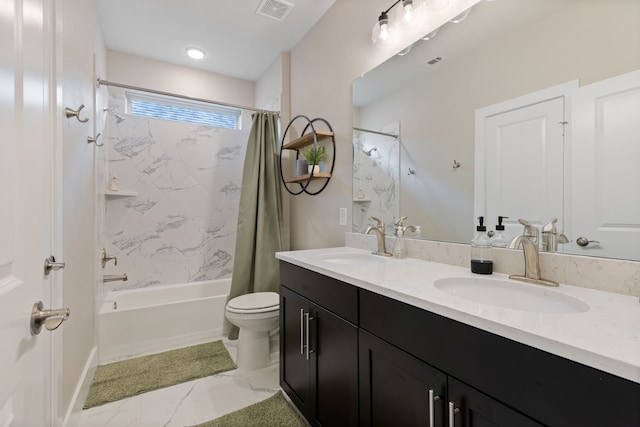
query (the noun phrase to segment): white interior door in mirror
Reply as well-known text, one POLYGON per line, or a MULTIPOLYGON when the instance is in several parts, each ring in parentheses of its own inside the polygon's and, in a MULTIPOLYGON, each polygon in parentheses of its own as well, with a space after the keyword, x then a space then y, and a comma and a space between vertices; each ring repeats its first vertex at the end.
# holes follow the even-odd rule
POLYGON ((571 214, 574 235, 571 239, 571 253, 640 260, 640 166, 640 70, 630 73, 585 86, 576 90, 572 97, 573 140, 571 150, 572 165, 571 182, 572 189, 571 214), (596 241, 583 246, 577 244, 578 237, 596 241))
POLYGON ((558 218, 557 229, 564 232, 563 194, 564 190, 564 148, 566 117, 567 95, 576 82, 571 82, 476 111, 476 141, 475 216, 485 215, 488 229, 494 229, 498 216, 509 217, 504 222, 506 236, 510 238, 522 233, 522 227, 517 220, 523 218, 540 228, 554 218, 558 218))

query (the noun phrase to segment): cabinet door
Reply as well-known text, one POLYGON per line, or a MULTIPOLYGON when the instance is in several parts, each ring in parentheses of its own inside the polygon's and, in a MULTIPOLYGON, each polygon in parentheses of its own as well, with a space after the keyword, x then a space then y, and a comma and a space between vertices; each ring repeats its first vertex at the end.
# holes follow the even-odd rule
POLYGON ((310 332, 313 344, 311 348, 312 390, 315 411, 312 424, 318 426, 358 426, 358 336, 357 327, 349 322, 317 305, 310 303, 312 318, 310 325, 310 332))
POLYGON ((444 425, 443 411, 445 401, 446 375, 438 370, 372 335, 360 330, 359 339, 360 377, 360 413, 362 426, 412 426, 431 427, 444 425), (433 402, 430 402, 430 390, 433 395, 433 402), (434 414, 430 416, 430 406, 434 414))
POLYGON ((310 390, 310 364, 306 357, 303 346, 306 338, 305 333, 304 313, 309 313, 309 301, 284 287, 280 287, 280 294, 280 384, 292 401, 305 416, 309 417, 311 401, 310 390))
POLYGON ((459 381, 449 377, 448 380, 448 389, 449 403, 447 408, 449 417, 452 417, 452 410, 455 411, 453 424, 449 423, 448 425, 453 425, 457 427, 530 427, 543 426, 543 424, 538 423, 520 413, 459 381), (458 411, 449 408, 452 402, 458 411))

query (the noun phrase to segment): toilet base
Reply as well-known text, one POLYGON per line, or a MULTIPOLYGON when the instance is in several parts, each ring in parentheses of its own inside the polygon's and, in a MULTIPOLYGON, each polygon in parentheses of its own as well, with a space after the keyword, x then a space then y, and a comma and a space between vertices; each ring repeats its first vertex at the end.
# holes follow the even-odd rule
POLYGON ((241 327, 239 333, 237 351, 237 357, 236 364, 239 369, 248 370, 254 370, 263 368, 269 365, 270 361, 269 331, 263 332, 252 331, 241 327))

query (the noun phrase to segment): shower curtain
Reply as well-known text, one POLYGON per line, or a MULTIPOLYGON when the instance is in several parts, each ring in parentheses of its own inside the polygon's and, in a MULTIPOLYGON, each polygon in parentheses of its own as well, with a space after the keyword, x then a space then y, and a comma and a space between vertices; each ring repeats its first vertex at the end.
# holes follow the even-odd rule
MULTIPOLYGON (((249 137, 243 172, 233 270, 229 299, 248 293, 269 291, 278 292, 279 284, 279 266, 274 252, 285 250, 282 230, 283 222, 282 199, 278 153, 278 114, 270 112, 259 112, 252 115, 253 123, 249 137)), ((238 329, 229 323, 226 324, 230 328, 229 339, 237 339, 238 329)))

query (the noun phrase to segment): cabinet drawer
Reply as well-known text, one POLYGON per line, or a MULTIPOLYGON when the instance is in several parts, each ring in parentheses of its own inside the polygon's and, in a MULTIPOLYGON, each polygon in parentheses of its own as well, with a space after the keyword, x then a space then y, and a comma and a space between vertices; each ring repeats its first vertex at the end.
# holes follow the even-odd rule
POLYGON ((603 426, 607 425, 640 426, 640 385, 612 375, 461 323, 365 290, 360 290, 360 327, 454 377, 545 424, 556 426, 603 426))
POLYGON ((280 274, 281 284, 350 322, 357 325, 358 317, 358 289, 354 286, 309 270, 281 261, 280 264, 280 274))

